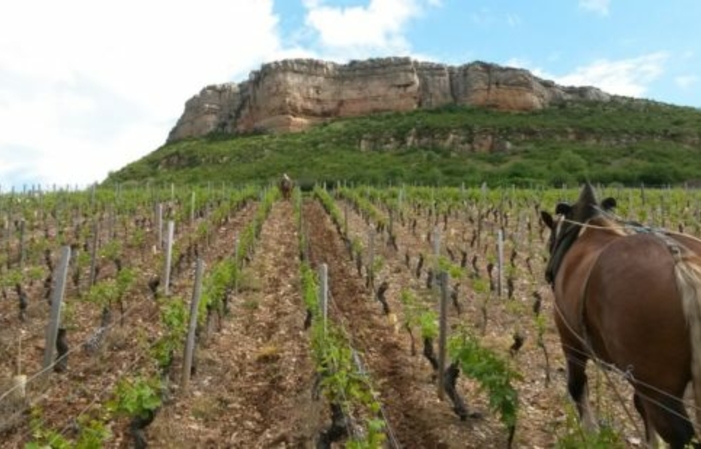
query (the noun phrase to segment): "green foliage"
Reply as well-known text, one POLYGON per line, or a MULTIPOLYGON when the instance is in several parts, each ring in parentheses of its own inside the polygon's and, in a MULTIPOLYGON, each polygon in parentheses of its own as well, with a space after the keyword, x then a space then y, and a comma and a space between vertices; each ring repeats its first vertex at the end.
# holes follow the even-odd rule
POLYGON ((314 194, 319 200, 326 211, 330 216, 332 220, 338 229, 342 229, 343 223, 343 219, 341 213, 338 208, 328 191, 323 188, 317 185, 314 189, 314 194))
POLYGON ((342 180, 367 184, 409 183, 458 185, 463 182, 475 185, 485 181, 490 185, 556 185, 580 182, 588 176, 592 182, 634 184, 656 184, 697 179, 701 168, 701 160, 694 144, 701 128, 701 110, 648 102, 630 102, 624 100, 605 103, 572 103, 539 111, 513 113, 474 107, 455 106, 431 110, 419 110, 407 113, 381 114, 333 121, 302 133, 226 136, 185 140, 167 144, 140 160, 110 174, 106 184, 143 181, 201 183, 227 181, 270 183, 286 171, 302 185, 342 180), (493 148, 488 152, 469 152, 441 147, 453 135, 462 135, 468 141, 485 132, 492 136, 496 142, 511 142, 509 148, 493 148), (419 145, 405 146, 409 133, 419 145))
POLYGON ((370 267, 372 275, 374 276, 381 271, 384 265, 384 258, 378 255, 375 255, 373 259, 373 265, 374 266, 370 267))
POLYGON ((238 252, 235 257, 237 267, 242 266, 243 260, 248 253, 252 252, 256 241, 261 231, 263 224, 279 194, 278 189, 268 189, 264 194, 253 221, 244 229, 239 240, 239 245, 238 252))
POLYGON ((363 249, 363 245, 359 237, 358 238, 357 236, 352 238, 351 242, 351 246, 353 254, 358 255, 362 254, 363 249))
POLYGON ((30 411, 30 424, 32 439, 34 440, 24 445, 25 449, 42 449, 46 448, 55 449, 71 449, 73 446, 71 442, 60 433, 44 427, 43 418, 43 410, 37 406, 33 406, 30 411))
POLYGON ((316 272, 311 268, 307 262, 303 262, 300 266, 301 277, 303 297, 304 303, 307 309, 311 311, 314 317, 317 317, 320 312, 317 287, 318 285, 316 272))
POLYGON ((511 367, 507 359, 487 348, 482 346, 478 338, 465 328, 461 328, 461 332, 452 335, 448 345, 448 350, 451 359, 458 362, 465 375, 477 381, 481 390, 486 391, 489 397, 489 405, 493 411, 498 412, 503 423, 509 428, 513 428, 516 423, 518 407, 518 393, 513 385, 514 381, 520 379, 520 375, 515 369, 511 367))
POLYGON ((79 251, 78 253, 78 257, 76 257, 76 263, 77 261, 79 267, 87 267, 90 263, 90 253, 86 251, 79 251))
POLYGON ((119 257, 122 251, 121 244, 120 240, 112 240, 99 249, 99 254, 100 256, 110 260, 114 260, 119 257))
POLYGON ((485 294, 489 293, 490 289, 488 280, 480 278, 477 278, 472 281, 472 288, 476 293, 481 294, 485 294))
POLYGON ((422 308, 412 291, 403 288, 400 294, 400 301, 402 304, 402 309, 404 312, 404 322, 405 326, 411 329, 420 325, 420 319, 422 308))
POLYGON ((437 313, 433 310, 429 309, 424 309, 419 315, 419 322, 421 333, 422 338, 429 338, 434 339, 438 336, 439 332, 438 317, 437 313))
POLYGON ((347 447, 358 448, 381 448, 385 438, 385 422, 377 417, 380 411, 380 406, 367 374, 359 372, 354 363, 352 351, 342 331, 329 320, 324 323, 318 302, 318 285, 315 272, 303 261, 301 268, 302 291, 305 304, 312 312, 311 346, 316 368, 322 377, 320 385, 323 393, 331 403, 339 404, 344 411, 357 408, 362 411, 365 421, 365 431, 362 437, 347 442, 347 447))
POLYGON ((45 270, 43 266, 35 266, 37 265, 27 268, 26 275, 29 281, 37 281, 43 279, 45 276, 45 270))
POLYGON ((119 298, 119 290, 117 280, 113 278, 105 279, 93 285, 88 292, 85 298, 90 302, 98 305, 102 307, 107 306, 119 298))
POLYGON ((385 423, 382 419, 376 418, 380 411, 380 406, 366 373, 360 373, 354 363, 351 349, 341 331, 331 323, 324 325, 322 321, 317 319, 312 326, 312 348, 317 367, 322 375, 321 388, 330 403, 340 404, 343 410, 348 410, 354 407, 361 407, 366 415, 365 426, 366 431, 362 438, 355 439, 348 442, 347 447, 360 448, 379 448, 385 440, 385 423))
POLYGON ((23 284, 23 275, 22 271, 18 268, 14 268, 5 272, 0 279, 3 288, 11 288, 18 284, 23 284))
POLYGON ((111 432, 104 422, 98 419, 93 419, 85 415, 79 418, 80 433, 79 437, 75 444, 74 449, 99 449, 105 447, 105 443, 113 437, 111 432))
POLYGON ((372 222, 379 226, 386 226, 387 224, 384 215, 380 213, 370 200, 362 196, 358 190, 342 188, 338 190, 340 196, 350 201, 357 210, 358 210, 372 222))
POLYGON ((202 222, 198 225, 196 233, 198 239, 203 241, 206 239, 210 232, 210 226, 208 222, 202 222))
POLYGON ((153 355, 161 368, 165 368, 169 366, 174 352, 180 350, 188 327, 188 311, 184 300, 178 297, 160 298, 161 303, 160 308, 160 319, 165 331, 164 333, 152 347, 153 355))
POLYGON ((161 404, 160 390, 161 386, 160 380, 155 377, 151 378, 133 377, 135 378, 124 377, 119 380, 113 399, 109 401, 107 405, 110 412, 127 417, 136 417, 145 418, 151 412, 155 411, 161 404))
POLYGON ((208 307, 219 309, 222 307, 228 289, 234 285, 238 272, 235 262, 233 258, 226 258, 215 265, 210 271, 203 281, 202 295, 199 302, 198 319, 199 324, 203 324, 206 319, 206 312, 208 307))
POLYGON ((359 438, 352 439, 346 443, 345 447, 349 449, 377 449, 385 447, 386 437, 385 432, 386 428, 386 424, 384 420, 379 418, 373 419, 371 418, 366 420, 366 424, 367 434, 359 438))
POLYGON ((590 432, 583 428, 572 403, 566 405, 566 424, 563 433, 559 434, 555 447, 558 449, 581 449, 579 448, 596 449, 623 448, 627 447, 623 438, 614 428, 609 425, 602 425, 595 431, 590 432))
POLYGON ((454 264, 447 258, 445 256, 441 256, 438 261, 439 271, 444 271, 448 273, 451 279, 461 279, 464 275, 464 270, 459 266, 454 264))
POLYGON ((135 228, 131 230, 129 237, 128 244, 131 248, 140 248, 144 244, 146 236, 145 230, 141 228, 135 228))
POLYGON ((132 268, 124 268, 116 275, 116 294, 118 299, 122 299, 130 290, 133 286, 136 278, 135 270, 132 268))
POLYGON ((69 440, 63 434, 44 427, 42 417, 43 411, 38 407, 31 408, 30 427, 32 431, 32 441, 25 444, 23 449, 99 449, 104 447, 106 442, 112 438, 112 434, 103 420, 93 418, 88 415, 81 415, 78 419, 78 425, 79 433, 74 441, 69 440))

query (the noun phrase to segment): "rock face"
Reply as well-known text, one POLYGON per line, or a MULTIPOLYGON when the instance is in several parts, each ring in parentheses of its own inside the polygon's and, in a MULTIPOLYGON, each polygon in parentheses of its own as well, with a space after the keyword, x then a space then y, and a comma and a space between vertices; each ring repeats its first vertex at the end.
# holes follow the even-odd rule
POLYGON ((339 64, 309 59, 284 60, 263 65, 261 69, 251 73, 248 81, 208 86, 186 103, 184 112, 169 135, 168 142, 190 137, 199 137, 213 132, 240 133, 263 131, 284 132, 302 130, 325 119, 365 115, 377 112, 408 111, 420 108, 434 108, 451 104, 489 107, 502 110, 523 111, 537 110, 566 101, 609 101, 611 96, 594 87, 564 87, 536 77, 526 70, 511 68, 480 62, 475 62, 457 67, 417 61, 407 58, 383 58, 339 64))

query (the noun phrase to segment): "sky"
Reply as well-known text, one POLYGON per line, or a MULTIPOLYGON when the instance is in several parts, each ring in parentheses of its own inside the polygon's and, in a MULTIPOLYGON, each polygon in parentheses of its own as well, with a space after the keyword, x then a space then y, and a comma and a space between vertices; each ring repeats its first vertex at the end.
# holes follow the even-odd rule
POLYGON ((701 3, 697 0, 201 0, 194 2, 155 0, 37 0, 5 1, 0 16, 0 188, 4 191, 34 186, 87 186, 160 147, 184 110, 184 103, 206 85, 242 81, 263 63, 287 58, 308 57, 344 62, 371 57, 409 56, 413 59, 460 65, 476 60, 529 69, 538 76, 565 85, 592 85, 612 93, 701 108, 701 3))

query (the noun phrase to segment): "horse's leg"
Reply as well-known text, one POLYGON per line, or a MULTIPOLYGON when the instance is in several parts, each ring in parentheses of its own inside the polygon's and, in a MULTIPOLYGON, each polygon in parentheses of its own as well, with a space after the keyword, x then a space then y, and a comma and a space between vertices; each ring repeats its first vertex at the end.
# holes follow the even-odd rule
POLYGON ((657 449, 659 446, 659 439, 657 433, 646 412, 645 407, 642 400, 640 395, 635 391, 633 398, 634 404, 636 409, 640 415, 644 423, 645 427, 645 436, 648 449, 657 449))
MULTIPOLYGON (((650 427, 655 431, 669 444, 671 449, 681 449, 686 447, 690 443, 694 436, 694 430, 691 422, 680 398, 683 391, 679 393, 679 399, 672 394, 652 394, 647 391, 643 394, 637 391, 636 395, 639 395, 642 406, 645 410, 644 415, 650 423, 650 427)), ((696 442, 692 447, 700 447, 696 442)))
POLYGON ((571 351, 566 351, 567 367, 567 374, 568 378, 567 383, 568 391, 576 405, 580 420, 587 431, 595 431, 597 427, 590 405, 588 395, 588 382, 585 369, 588 359, 581 351, 574 353, 571 351))

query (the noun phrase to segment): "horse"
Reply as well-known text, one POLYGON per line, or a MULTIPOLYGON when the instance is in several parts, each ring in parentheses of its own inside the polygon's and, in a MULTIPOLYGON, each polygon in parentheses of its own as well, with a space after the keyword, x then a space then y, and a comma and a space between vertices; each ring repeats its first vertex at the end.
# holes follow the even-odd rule
POLYGON ((293 181, 289 178, 287 174, 283 174, 283 176, 279 183, 279 187, 284 199, 287 200, 291 199, 291 194, 293 186, 293 181))
MULTIPOLYGON (((567 366, 567 388, 585 428, 593 431, 596 427, 588 399, 586 365, 589 359, 598 360, 608 367, 621 370, 634 389, 633 403, 644 423, 646 440, 651 447, 656 447, 658 435, 673 448, 687 447, 696 434, 682 401, 686 387, 692 383, 696 412, 696 428, 701 430, 701 256, 701 241, 691 236, 640 226, 636 223, 617 220, 610 211, 616 204, 612 197, 599 204, 592 186, 586 182, 575 205, 561 203, 556 206, 556 218, 542 210, 541 218, 551 231, 548 246, 550 256, 546 269, 546 279, 551 286, 555 300, 555 320, 567 366)), ((695 448, 701 446, 694 440, 695 448)))

